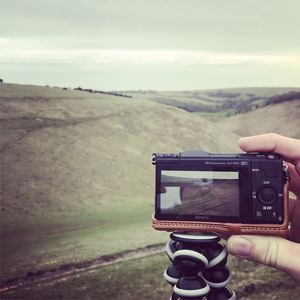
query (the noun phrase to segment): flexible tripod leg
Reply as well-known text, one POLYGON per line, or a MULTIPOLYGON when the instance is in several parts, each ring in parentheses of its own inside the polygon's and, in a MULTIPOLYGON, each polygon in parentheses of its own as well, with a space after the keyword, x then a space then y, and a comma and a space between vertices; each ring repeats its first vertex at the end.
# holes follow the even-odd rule
POLYGON ((225 245, 219 243, 220 239, 218 235, 211 233, 197 233, 175 232, 170 235, 171 240, 167 243, 166 248, 167 254, 172 263, 164 273, 164 277, 168 283, 173 286, 173 293, 170 299, 173 300, 217 300, 236 300, 235 293, 227 286, 231 279, 231 273, 229 269, 226 265, 227 261, 227 251, 225 245))

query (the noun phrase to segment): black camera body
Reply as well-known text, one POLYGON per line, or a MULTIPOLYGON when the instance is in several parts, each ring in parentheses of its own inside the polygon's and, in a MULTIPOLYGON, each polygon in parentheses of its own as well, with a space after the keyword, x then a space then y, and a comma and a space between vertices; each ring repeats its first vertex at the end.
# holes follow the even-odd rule
POLYGON ((176 229, 176 224, 185 224, 187 228, 196 223, 208 224, 212 223, 223 224, 262 224, 272 224, 280 226, 287 222, 285 186, 288 178, 287 170, 280 155, 272 153, 217 154, 211 154, 197 149, 176 154, 153 154, 152 162, 156 167, 155 209, 153 226, 157 229, 176 229), (163 223, 167 226, 160 227, 163 223))

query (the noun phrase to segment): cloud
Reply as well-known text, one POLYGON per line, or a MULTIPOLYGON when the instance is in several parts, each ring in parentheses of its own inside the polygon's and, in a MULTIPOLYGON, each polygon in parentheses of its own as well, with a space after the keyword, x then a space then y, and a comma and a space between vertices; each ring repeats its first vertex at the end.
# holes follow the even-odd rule
POLYGON ((111 65, 138 65, 142 66, 153 65, 179 66, 204 65, 232 65, 239 64, 280 65, 287 67, 300 67, 300 54, 288 52, 274 53, 270 54, 252 53, 233 53, 210 51, 175 49, 143 49, 101 48, 69 47, 66 45, 48 43, 44 41, 39 41, 31 39, 16 39, 0 38, 0 63, 9 64, 16 64, 20 63, 24 64, 75 64, 90 65, 96 67, 111 65))
POLYGON ((128 1, 116 0, 103 1, 93 0, 78 0, 75 5, 72 0, 58 0, 48 1, 30 0, 26 1, 10 0, 2 4, 0 11, 0 58, 1 77, 14 82, 26 82, 46 84, 76 84, 85 81, 86 86, 97 85, 100 80, 108 88, 133 88, 146 87, 165 89, 255 85, 299 85, 300 55, 299 22, 298 13, 300 4, 298 0, 283 1, 279 0, 232 0, 228 1, 194 0, 187 1, 177 0, 132 0, 128 1))

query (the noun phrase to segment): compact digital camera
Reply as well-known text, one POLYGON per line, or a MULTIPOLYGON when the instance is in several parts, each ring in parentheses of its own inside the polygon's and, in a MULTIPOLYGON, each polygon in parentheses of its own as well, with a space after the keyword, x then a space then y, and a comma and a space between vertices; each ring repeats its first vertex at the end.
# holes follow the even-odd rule
POLYGON ((223 154, 211 154, 203 151, 193 150, 175 154, 153 154, 152 162, 156 167, 155 206, 155 212, 152 219, 154 229, 172 231, 178 230, 191 231, 211 231, 231 234, 235 233, 277 235, 287 236, 288 230, 288 175, 287 168, 279 154, 269 153, 223 154))

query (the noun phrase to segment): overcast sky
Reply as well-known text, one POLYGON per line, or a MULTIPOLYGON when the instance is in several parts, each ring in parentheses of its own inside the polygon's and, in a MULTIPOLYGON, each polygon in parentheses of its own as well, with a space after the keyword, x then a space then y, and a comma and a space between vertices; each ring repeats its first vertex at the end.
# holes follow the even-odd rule
POLYGON ((0 77, 8 82, 44 84, 72 87, 88 87, 105 90, 147 89, 168 90, 215 88, 250 86, 300 86, 300 1, 296 0, 162 0, 43 0, 9 0, 0 0, 0 77))

